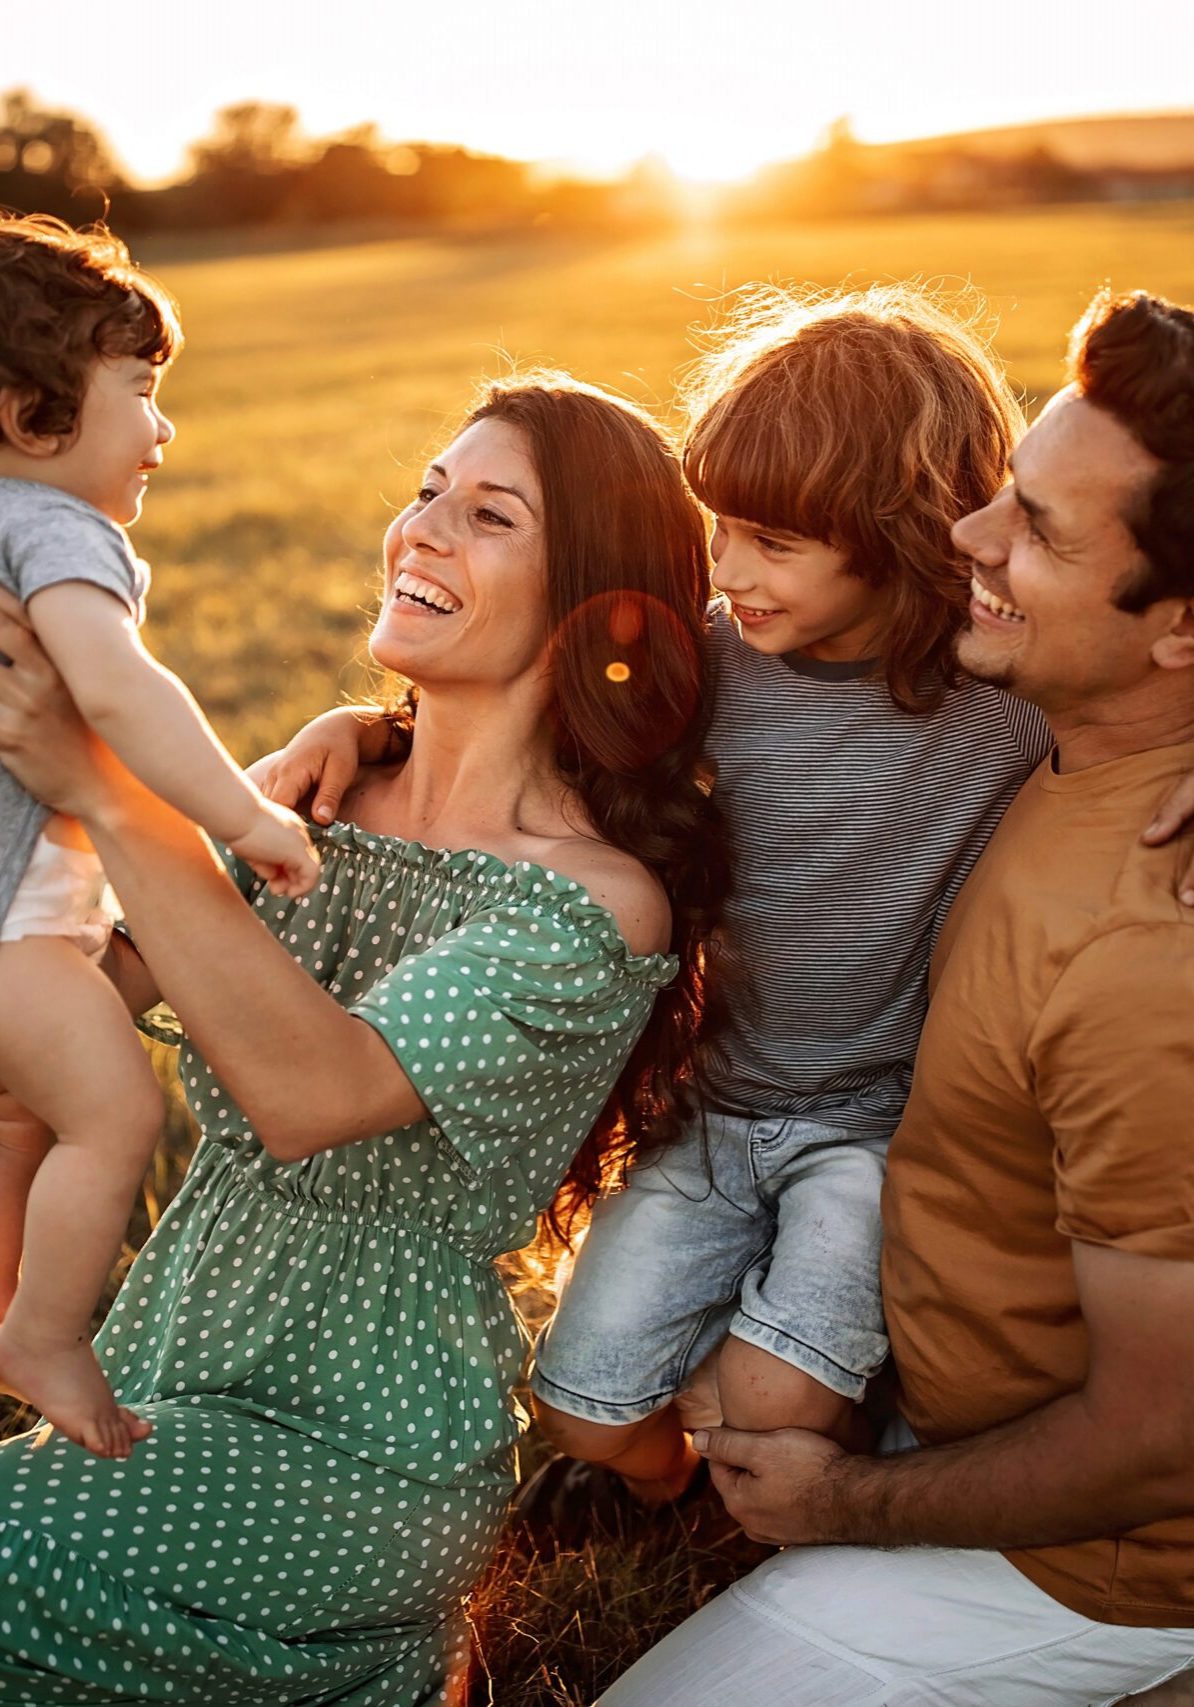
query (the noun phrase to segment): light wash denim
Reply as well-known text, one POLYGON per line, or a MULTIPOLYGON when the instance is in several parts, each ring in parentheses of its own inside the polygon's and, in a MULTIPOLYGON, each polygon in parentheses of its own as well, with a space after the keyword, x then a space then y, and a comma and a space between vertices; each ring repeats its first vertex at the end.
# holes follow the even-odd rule
POLYGON ((538 1396, 561 1412, 598 1422, 627 1423, 665 1407, 727 1333, 772 1353, 843 1396, 857 1400, 887 1354, 880 1293, 880 1198, 888 1139, 868 1138, 802 1117, 751 1119, 709 1112, 655 1160, 632 1168, 626 1190, 601 1200, 557 1309, 538 1341, 531 1387, 538 1396))

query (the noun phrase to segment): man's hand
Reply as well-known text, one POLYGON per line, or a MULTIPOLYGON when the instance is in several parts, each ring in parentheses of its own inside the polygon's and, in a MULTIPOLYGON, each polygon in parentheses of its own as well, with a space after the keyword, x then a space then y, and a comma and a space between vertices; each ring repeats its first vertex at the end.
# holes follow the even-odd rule
POLYGON ((819 1434, 795 1428, 759 1433, 721 1428, 695 1431, 693 1446, 709 1460, 711 1477, 727 1509, 752 1540, 773 1545, 816 1544, 842 1539, 833 1530, 834 1494, 852 1459, 842 1448, 819 1434))
MULTIPOLYGON (((1155 819, 1142 834, 1142 839, 1146 844, 1154 846, 1162 845, 1188 827, 1194 819, 1194 773, 1185 776, 1174 786, 1159 805, 1155 819)), ((1187 906, 1194 906, 1194 855, 1192 855, 1178 884, 1179 899, 1187 906)))

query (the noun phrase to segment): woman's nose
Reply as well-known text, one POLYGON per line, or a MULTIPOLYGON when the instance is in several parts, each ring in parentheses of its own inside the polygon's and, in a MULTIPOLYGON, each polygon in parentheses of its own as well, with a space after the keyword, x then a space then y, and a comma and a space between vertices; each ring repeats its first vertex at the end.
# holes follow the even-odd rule
POLYGON ((446 549, 447 541, 446 519, 439 498, 433 498, 427 503, 413 507, 409 513, 400 519, 400 532, 402 541, 409 549, 420 549, 441 552, 446 549))

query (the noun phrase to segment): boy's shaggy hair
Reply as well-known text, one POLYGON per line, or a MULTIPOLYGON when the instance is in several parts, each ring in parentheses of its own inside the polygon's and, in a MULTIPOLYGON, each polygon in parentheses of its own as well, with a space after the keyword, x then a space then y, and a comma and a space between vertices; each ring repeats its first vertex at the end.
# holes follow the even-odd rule
POLYGON ((950 539, 956 520, 986 505, 1005 481, 1008 455, 1024 425, 1022 413, 998 364, 975 333, 915 286, 897 286, 819 296, 753 290, 718 335, 718 347, 695 366, 686 388, 690 425, 684 469, 697 496, 714 512, 826 543, 846 553, 849 572, 886 593, 877 659, 895 705, 911 714, 934 711, 954 677, 953 642, 969 600, 967 564, 950 539))
POLYGON ((37 436, 74 434, 91 367, 97 359, 136 356, 160 367, 169 364, 182 346, 182 336, 175 303, 163 287, 135 266, 124 243, 101 226, 80 232, 48 216, 0 217, 0 390, 13 390, 20 399, 20 428, 37 436))

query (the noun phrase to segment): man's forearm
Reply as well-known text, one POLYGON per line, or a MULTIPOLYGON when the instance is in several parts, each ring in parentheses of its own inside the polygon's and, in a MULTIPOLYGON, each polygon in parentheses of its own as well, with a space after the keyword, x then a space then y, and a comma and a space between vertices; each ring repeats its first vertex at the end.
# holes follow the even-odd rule
POLYGON ((1118 1427, 1093 1413, 1087 1396, 1078 1392, 986 1433, 952 1445, 871 1458, 845 1458, 832 1464, 816 1499, 823 1504, 824 1540, 878 1546, 934 1545, 1004 1549, 1065 1543, 1117 1533, 1194 1508, 1194 1474, 1169 1439, 1150 1439, 1147 1429, 1118 1427))

